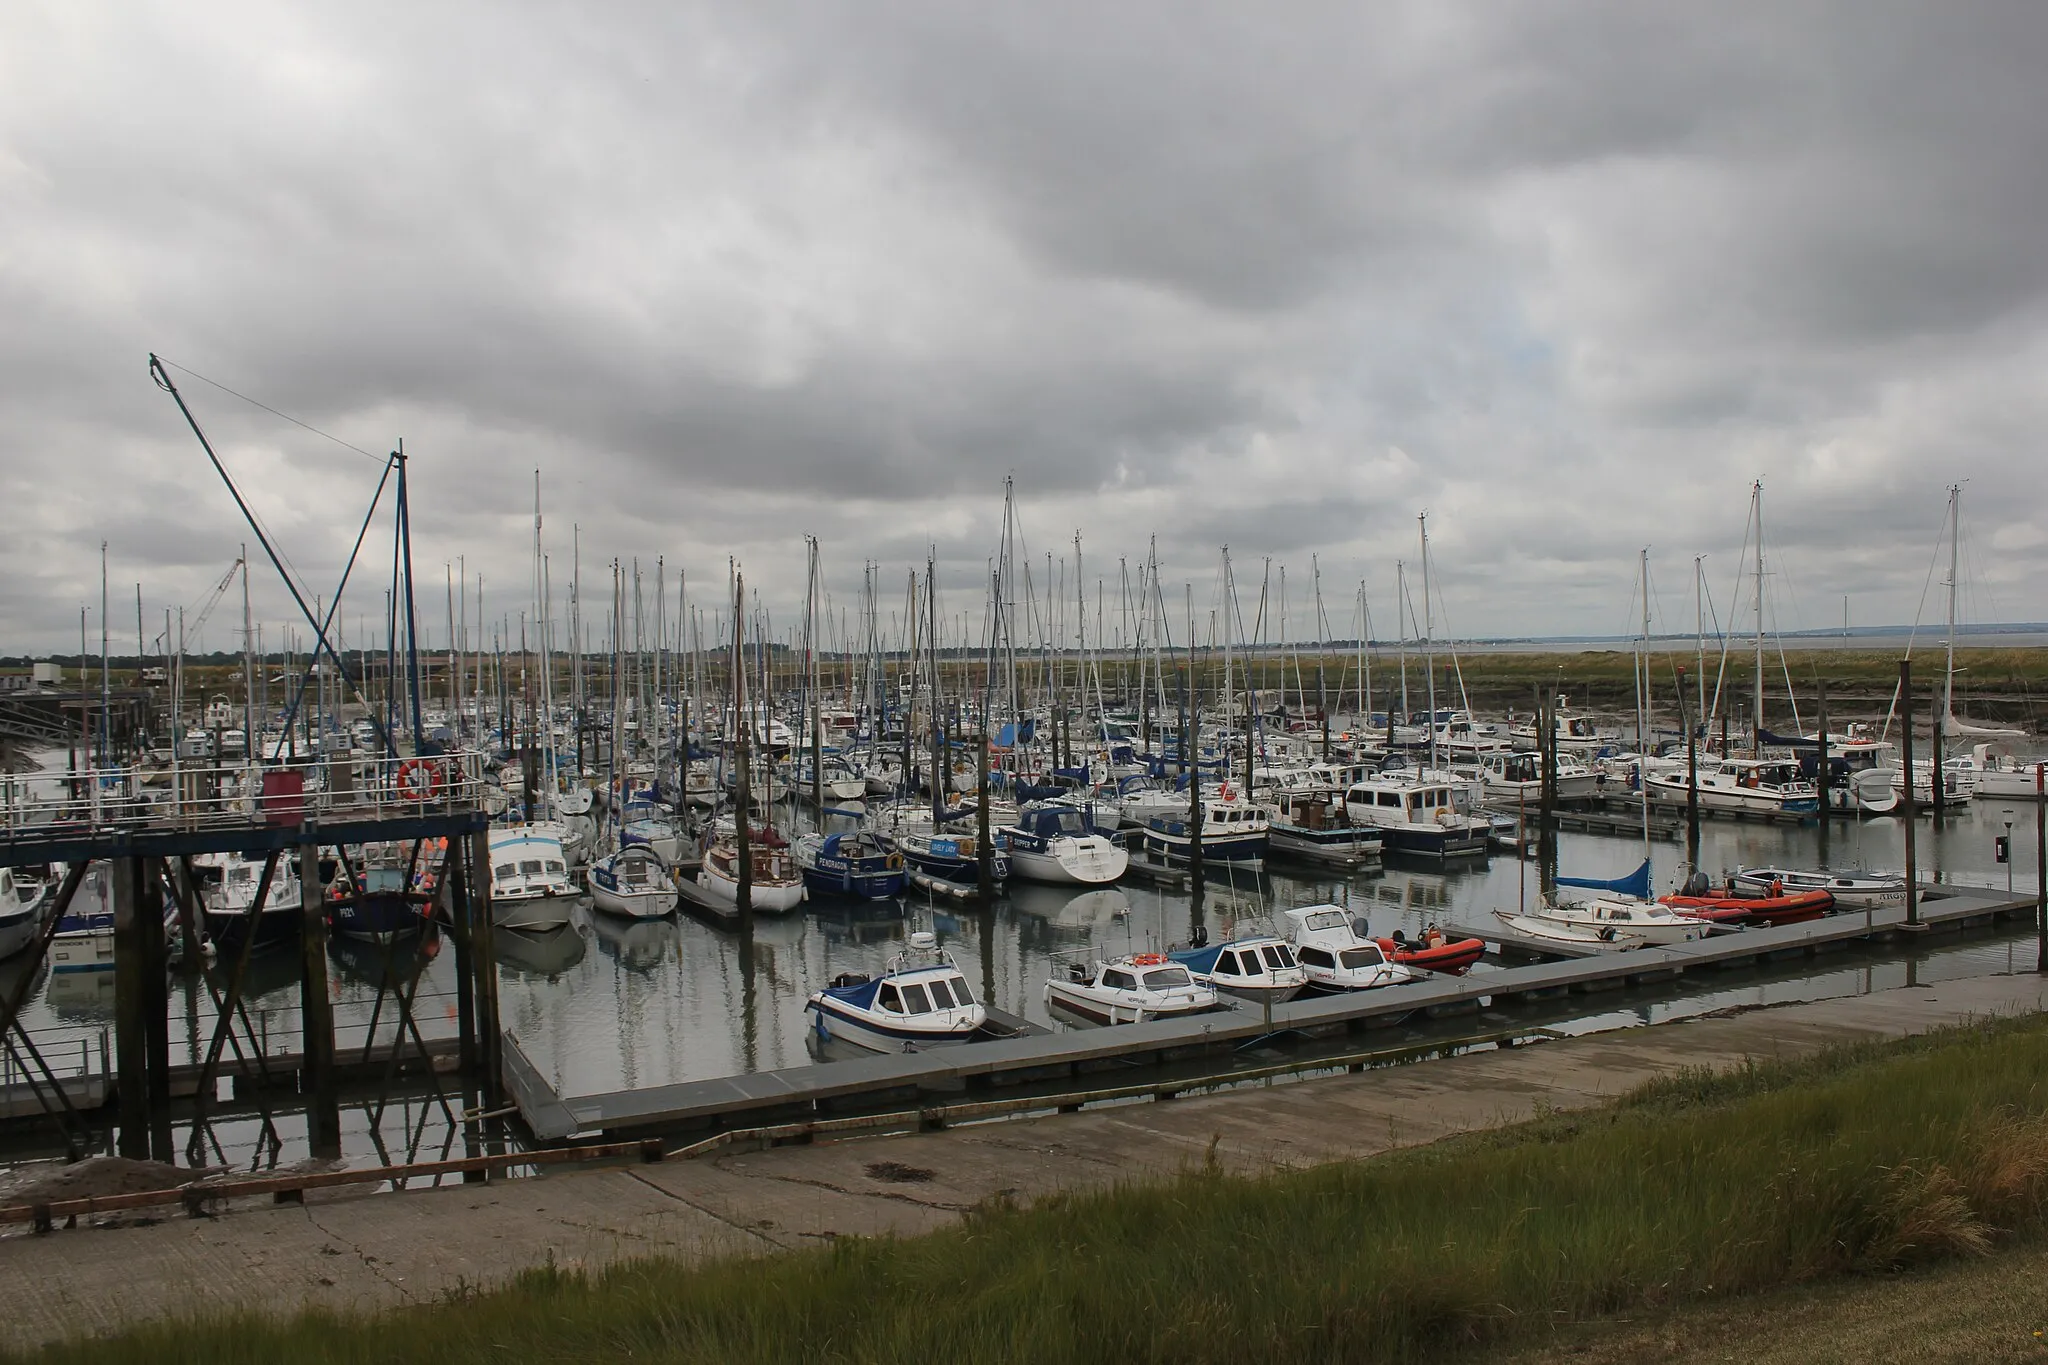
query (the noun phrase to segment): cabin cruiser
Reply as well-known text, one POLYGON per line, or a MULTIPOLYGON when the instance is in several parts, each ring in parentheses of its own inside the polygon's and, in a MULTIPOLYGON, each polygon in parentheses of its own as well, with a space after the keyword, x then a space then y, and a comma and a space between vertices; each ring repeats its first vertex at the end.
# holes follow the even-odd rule
POLYGON ((1288 909, 1282 913, 1290 927, 1294 954, 1310 985, 1329 991, 1354 991, 1404 984, 1417 978, 1415 972, 1389 960, 1378 942, 1358 935, 1345 912, 1335 905, 1327 904, 1288 909))
POLYGON ((594 908, 612 915, 635 919, 657 919, 670 914, 677 906, 677 892, 668 863, 654 847, 644 844, 629 844, 592 862, 585 875, 594 908))
POLYGON ((545 930, 569 923, 576 890, 570 879, 559 823, 534 822, 493 828, 489 832, 489 859, 492 869, 491 898, 494 927, 510 929, 545 930))
POLYGON ((908 884, 904 856, 884 845, 878 836, 864 831, 802 835, 793 846, 794 857, 808 891, 813 895, 837 895, 854 899, 883 900, 900 895, 908 884))
POLYGON ((1268 826, 1269 848, 1274 855, 1348 865, 1381 857, 1386 834, 1379 826, 1352 820, 1340 790, 1282 788, 1269 795, 1274 807, 1268 826))
POLYGON ((292 865, 295 860, 280 856, 267 889, 261 887, 264 862, 233 854, 223 855, 218 864, 218 879, 204 890, 202 901, 206 933, 221 949, 231 952, 238 950, 245 937, 253 932, 256 949, 288 943, 297 939, 305 916, 299 877, 292 865), (259 887, 265 892, 260 906, 257 901, 259 887))
POLYGON ((1196 982, 1187 968, 1158 953, 1145 953, 1092 964, 1071 963, 1064 978, 1056 976, 1046 981, 1044 997, 1047 1006, 1099 1024, 1131 1023, 1213 1010, 1219 1005, 1216 990, 1196 982))
MULTIPOLYGON (((1533 751, 1515 750, 1484 755, 1476 766, 1482 799, 1501 807, 1522 803, 1535 806, 1542 798, 1543 776, 1541 755, 1533 751)), ((1555 797, 1561 801, 1587 800, 1598 794, 1602 784, 1602 775, 1594 769, 1561 754, 1555 764, 1555 797)))
POLYGON ((1118 881, 1128 868, 1129 852, 1095 831, 1083 813, 1070 807, 1036 803, 1021 810, 1017 824, 1002 829, 999 837, 1010 858, 1013 875, 1023 879, 1053 884, 1102 885, 1118 881))
POLYGON ((1270 934, 1248 936, 1213 945, 1196 945, 1169 951, 1168 959, 1187 968, 1197 981, 1216 990, 1264 1002, 1280 1003, 1293 998, 1306 986, 1308 978, 1289 944, 1270 934))
POLYGON ((1518 918, 1538 921, 1547 926, 1600 937, 1622 936, 1648 943, 1664 945, 1693 941, 1706 936, 1709 926, 1700 920, 1678 913, 1658 902, 1617 894, 1602 894, 1585 901, 1567 900, 1542 901, 1528 914, 1518 918))
POLYGON ((1696 762, 1697 783, 1689 783, 1687 770, 1683 763, 1666 770, 1650 769, 1647 779, 1650 800, 1665 805, 1687 805, 1696 786, 1700 808, 1754 814, 1811 814, 1818 810, 1817 787, 1805 777, 1796 759, 1721 759, 1696 762))
POLYGON ((836 1038, 880 1052, 914 1051, 924 1047, 963 1043, 980 1031, 987 1021, 986 1008, 976 1001, 961 970, 937 946, 936 937, 926 930, 911 934, 906 951, 898 955, 878 977, 849 973, 835 977, 831 985, 809 997, 804 1008, 813 1015, 813 1026, 821 1037, 836 1038))
MULTIPOLYGON (((1252 867, 1262 862, 1270 844, 1270 817, 1263 807, 1243 800, 1203 806, 1201 828, 1201 844, 1204 859, 1252 867)), ((1155 859, 1171 863, 1188 863, 1192 855, 1191 823, 1185 810, 1176 815, 1153 815, 1141 833, 1144 850, 1155 859)))
POLYGON ((0 867, 0 958, 11 957, 27 948, 36 938, 43 924, 42 903, 42 890, 40 886, 27 887, 17 884, 13 867, 0 867))
POLYGON ((1355 784, 1345 792, 1345 808, 1352 819, 1381 828, 1387 852, 1437 859, 1464 856, 1483 856, 1490 849, 1491 821, 1459 812, 1452 784, 1411 773, 1391 771, 1355 784))

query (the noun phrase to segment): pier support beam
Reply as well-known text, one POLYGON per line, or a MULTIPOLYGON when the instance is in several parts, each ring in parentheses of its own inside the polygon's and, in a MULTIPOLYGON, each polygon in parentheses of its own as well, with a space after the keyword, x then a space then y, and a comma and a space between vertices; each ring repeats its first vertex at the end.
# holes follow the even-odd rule
POLYGON ((300 1090, 307 1102, 309 1151, 315 1158, 341 1156, 340 1120, 334 1068, 335 1051, 332 1002, 329 995, 327 954, 328 930, 320 882, 318 845, 310 840, 299 845, 299 861, 302 917, 301 932, 302 961, 301 988, 302 1041, 300 1090))
POLYGON ((131 1158, 173 1160, 168 1120, 168 1024, 164 924, 160 886, 155 869, 143 858, 122 858, 111 863, 115 946, 115 1043, 120 1155, 131 1158))

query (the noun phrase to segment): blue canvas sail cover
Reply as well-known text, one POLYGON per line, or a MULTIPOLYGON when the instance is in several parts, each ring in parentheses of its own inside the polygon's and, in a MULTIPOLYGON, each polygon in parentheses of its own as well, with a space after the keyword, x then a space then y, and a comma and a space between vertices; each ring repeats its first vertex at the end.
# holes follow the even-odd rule
POLYGON ((1634 872, 1623 877, 1611 879, 1577 878, 1559 875, 1555 880, 1558 885, 1615 892, 1642 900, 1649 900, 1650 886, 1650 862, 1646 859, 1634 872))

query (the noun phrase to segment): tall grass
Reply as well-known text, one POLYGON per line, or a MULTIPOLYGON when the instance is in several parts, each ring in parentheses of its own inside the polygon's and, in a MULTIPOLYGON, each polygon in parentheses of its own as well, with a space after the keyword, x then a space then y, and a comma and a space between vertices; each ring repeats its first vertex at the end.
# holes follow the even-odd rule
POLYGON ((2038 1229, 2048 1193, 2048 1027, 2005 1023, 1798 1063, 1660 1080, 1604 1111, 1550 1118, 1383 1158, 1249 1180, 1195 1170, 1167 1184, 979 1212, 956 1228, 909 1240, 855 1239, 787 1257, 688 1268, 651 1261, 597 1273, 533 1272, 503 1290, 355 1321, 315 1313, 283 1322, 237 1319, 148 1328, 117 1339, 50 1350, 45 1359, 110 1362, 575 1361, 1251 1361, 1412 1360, 1515 1342, 1561 1320, 1986 1252, 2000 1238, 2038 1229))

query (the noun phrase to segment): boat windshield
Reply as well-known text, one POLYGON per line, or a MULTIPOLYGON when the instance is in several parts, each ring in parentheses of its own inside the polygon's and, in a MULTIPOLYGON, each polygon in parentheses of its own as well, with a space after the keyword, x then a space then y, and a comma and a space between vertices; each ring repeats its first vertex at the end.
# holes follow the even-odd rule
POLYGON ((1282 944, 1269 944, 1263 946, 1262 951, 1268 967, 1273 970, 1286 970, 1298 966, 1290 948, 1282 944))
POLYGON ((1188 987, 1193 983, 1186 969, 1179 967, 1157 969, 1147 972, 1143 978, 1145 988, 1152 990, 1163 990, 1188 987))
POLYGON ((1349 969, 1357 969, 1382 965, 1386 959, 1377 947, 1369 945, 1344 949, 1337 955, 1342 966, 1349 969))
POLYGON ((1340 929, 1344 927, 1344 914, 1338 910, 1333 909, 1316 912, 1303 918, 1303 926, 1311 930, 1321 930, 1340 929))

